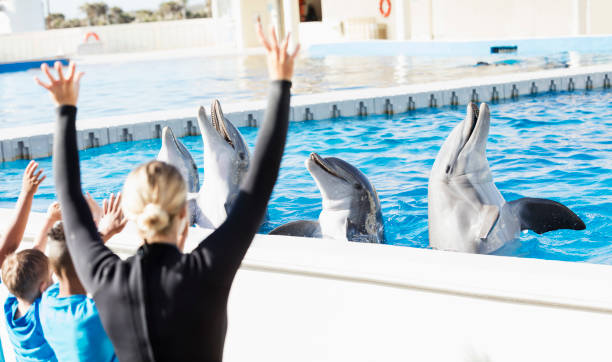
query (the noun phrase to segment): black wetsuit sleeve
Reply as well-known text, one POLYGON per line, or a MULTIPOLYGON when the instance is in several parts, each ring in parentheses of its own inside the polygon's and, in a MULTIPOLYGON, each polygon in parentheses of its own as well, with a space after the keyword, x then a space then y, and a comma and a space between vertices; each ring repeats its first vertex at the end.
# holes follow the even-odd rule
POLYGON ((76 107, 63 105, 57 109, 57 121, 53 149, 53 165, 56 190, 62 213, 62 217, 67 244, 77 275, 88 292, 95 295, 97 291, 107 279, 103 275, 109 273, 109 267, 120 261, 118 257, 103 244, 90 210, 82 192, 76 129, 76 107))
POLYGON ((208 276, 218 283, 231 284, 235 274, 240 265, 245 254, 266 213, 268 202, 278 175, 285 144, 289 119, 291 81, 273 81, 270 85, 267 108, 264 122, 259 131, 255 149, 254 156, 233 208, 224 223, 210 235, 192 252, 192 256, 203 259, 196 264, 209 270, 208 276))

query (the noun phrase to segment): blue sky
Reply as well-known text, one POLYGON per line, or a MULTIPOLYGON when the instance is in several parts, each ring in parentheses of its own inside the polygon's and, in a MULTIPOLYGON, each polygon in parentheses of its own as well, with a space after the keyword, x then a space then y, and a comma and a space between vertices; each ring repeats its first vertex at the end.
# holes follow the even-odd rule
MULTIPOLYGON (((108 7, 117 6, 127 11, 131 10, 146 9, 154 10, 158 8, 160 3, 164 2, 164 0, 85 0, 48 0, 50 5, 51 12, 58 13, 63 13, 67 18, 84 17, 84 14, 78 9, 81 5, 87 2, 93 2, 104 1, 110 6, 108 7)), ((189 4, 193 5, 206 2, 204 0, 190 0, 189 4)))

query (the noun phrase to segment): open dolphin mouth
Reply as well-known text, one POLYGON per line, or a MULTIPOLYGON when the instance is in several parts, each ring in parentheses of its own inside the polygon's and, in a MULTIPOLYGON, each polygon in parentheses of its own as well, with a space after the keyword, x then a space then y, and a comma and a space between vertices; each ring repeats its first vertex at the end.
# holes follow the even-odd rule
POLYGON ((218 100, 214 100, 211 112, 211 121, 213 126, 217 131, 225 140, 229 145, 235 148, 235 146, 227 129, 221 108, 218 100))
POLYGON ((315 154, 314 152, 310 154, 310 159, 315 162, 316 166, 317 165, 326 172, 336 177, 341 178, 339 174, 329 166, 325 160, 316 153, 315 154))
POLYGON ((476 104, 471 101, 468 105, 466 117, 456 128, 459 132, 457 145, 456 146, 456 151, 451 154, 446 167, 445 174, 448 175, 455 172, 454 169, 460 156, 467 148, 470 141, 477 129, 480 111, 476 104))
POLYGON ((479 109, 475 103, 470 103, 470 105, 472 109, 472 118, 469 133, 465 139, 465 143, 467 143, 473 134, 477 124, 479 116, 479 109))

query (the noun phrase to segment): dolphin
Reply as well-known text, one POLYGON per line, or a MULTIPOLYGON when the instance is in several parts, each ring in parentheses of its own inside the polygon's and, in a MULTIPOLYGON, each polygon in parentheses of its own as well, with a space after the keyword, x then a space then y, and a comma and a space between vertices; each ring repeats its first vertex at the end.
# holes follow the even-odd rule
POLYGON ((539 234, 558 229, 582 230, 586 228, 584 222, 567 207, 555 201, 536 198, 523 198, 509 202, 505 201, 493 181, 486 155, 486 146, 490 124, 490 111, 486 104, 482 103, 479 110, 475 104, 469 103, 466 118, 454 128, 443 144, 436 158, 430 175, 428 187, 428 207, 429 241, 431 247, 437 249, 475 253, 491 253, 518 237, 521 230, 532 230, 539 234))
MULTIPOLYGON (((165 126, 162 131, 162 146, 157 156, 157 160, 165 162, 176 167, 186 182, 188 193, 197 193, 200 189, 198 170, 195 162, 190 153, 181 141, 176 138, 171 128, 165 126)), ((189 208, 191 222, 190 225, 194 224, 196 215, 198 211, 195 202, 189 201, 189 208)))
POLYGON ((202 186, 197 197, 198 212, 195 223, 202 228, 217 228, 224 222, 234 203, 239 191, 239 187, 247 172, 250 162, 250 155, 248 147, 243 137, 239 131, 229 120, 224 117, 219 100, 214 100, 211 109, 211 119, 207 117, 204 107, 199 107, 198 121, 204 145, 204 178, 202 186))
POLYGON ((310 157, 304 163, 317 185, 322 197, 322 210, 317 221, 295 221, 278 227, 271 231, 270 235, 284 235, 320 238, 324 237, 338 240, 374 243, 383 243, 385 239, 380 201, 376 191, 367 178, 360 170, 343 160, 333 157, 323 158, 316 153, 311 153, 310 157))

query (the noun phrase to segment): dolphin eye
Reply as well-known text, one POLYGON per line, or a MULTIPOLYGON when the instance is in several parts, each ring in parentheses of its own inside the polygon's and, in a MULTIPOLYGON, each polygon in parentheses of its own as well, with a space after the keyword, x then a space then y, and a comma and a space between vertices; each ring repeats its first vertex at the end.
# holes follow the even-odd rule
POLYGON ((362 188, 363 187, 359 184, 354 184, 354 188, 358 190, 361 190, 362 188))
POLYGON ((242 160, 246 159, 245 158, 245 154, 242 152, 239 153, 239 158, 242 160))
POLYGON ((451 166, 449 165, 447 165, 446 169, 446 173, 449 173, 450 172, 451 166))

